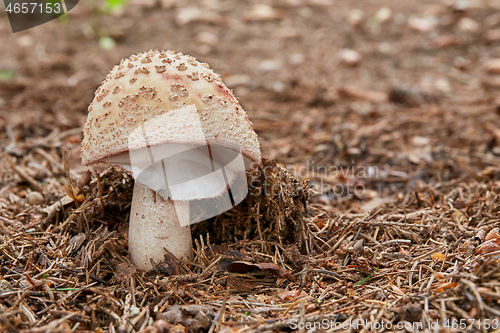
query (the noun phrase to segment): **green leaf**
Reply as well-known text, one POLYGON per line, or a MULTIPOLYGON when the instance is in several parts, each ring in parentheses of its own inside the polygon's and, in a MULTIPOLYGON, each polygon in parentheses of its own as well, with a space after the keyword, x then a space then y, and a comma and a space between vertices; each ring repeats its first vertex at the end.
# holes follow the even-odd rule
POLYGON ((108 37, 101 37, 99 40, 99 44, 102 49, 109 50, 114 48, 116 44, 116 43, 112 38, 108 37))
POLYGON ((119 9, 124 6, 127 2, 127 0, 105 0, 103 5, 100 8, 101 11, 105 13, 110 13, 119 9))
POLYGON ((12 79, 16 76, 16 73, 14 71, 8 70, 0 70, 0 80, 3 81, 8 81, 12 79))
MULTIPOLYGON (((369 276, 354 284, 354 286, 360 285, 364 283, 370 279, 373 275, 369 275, 369 276)), ((378 269, 377 267, 374 272, 375 273, 378 269)))
POLYGON ((61 25, 65 26, 69 24, 69 16, 66 14, 63 15, 58 17, 58 21, 61 25))

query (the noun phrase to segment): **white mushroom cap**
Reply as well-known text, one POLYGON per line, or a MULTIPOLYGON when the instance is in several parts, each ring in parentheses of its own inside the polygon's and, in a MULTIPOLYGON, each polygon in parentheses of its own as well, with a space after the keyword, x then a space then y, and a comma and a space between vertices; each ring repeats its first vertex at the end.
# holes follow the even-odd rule
MULTIPOLYGON (((208 68, 207 64, 200 63, 193 57, 170 51, 160 51, 156 50, 131 56, 113 68, 96 92, 95 97, 89 108, 89 112, 84 129, 84 139, 82 143, 82 158, 83 164, 105 163, 122 164, 123 158, 129 151, 129 137, 135 129, 150 120, 156 122, 158 135, 150 145, 174 143, 202 145, 207 144, 230 148, 238 147, 247 161, 260 163, 261 158, 259 144, 251 122, 233 94, 222 82, 217 74, 208 68), (191 133, 188 125, 189 121, 174 114, 170 117, 169 113, 188 106, 194 106, 201 122, 205 139, 201 143, 199 138, 191 133), (113 163, 113 156, 119 160, 113 163), (157 122, 159 118, 165 122, 157 122)), ((144 148, 138 146, 133 149, 144 148)))

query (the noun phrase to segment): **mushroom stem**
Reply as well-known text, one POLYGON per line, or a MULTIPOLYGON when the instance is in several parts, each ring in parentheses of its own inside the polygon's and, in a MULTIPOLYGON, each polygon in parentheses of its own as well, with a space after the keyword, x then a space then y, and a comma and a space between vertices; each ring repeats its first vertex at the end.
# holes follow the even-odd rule
POLYGON ((129 251, 131 255, 132 263, 142 270, 150 270, 152 267, 150 259, 153 259, 157 263, 161 262, 164 258, 164 253, 163 247, 167 248, 170 252, 180 259, 184 257, 192 258, 192 250, 191 231, 189 225, 183 227, 180 225, 178 216, 185 219, 189 214, 189 202, 176 202, 174 207, 174 202, 170 199, 166 200, 155 192, 139 182, 135 182, 130 216, 129 231, 129 251))

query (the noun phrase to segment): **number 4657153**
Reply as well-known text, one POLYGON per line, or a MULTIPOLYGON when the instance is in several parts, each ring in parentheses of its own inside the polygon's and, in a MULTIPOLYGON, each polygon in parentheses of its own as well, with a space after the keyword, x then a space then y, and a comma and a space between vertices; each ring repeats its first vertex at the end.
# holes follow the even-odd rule
POLYGON ((61 12, 61 7, 60 3, 44 3, 46 4, 38 3, 9 3, 6 9, 6 12, 11 13, 46 13, 48 14, 53 13, 57 14, 61 12))

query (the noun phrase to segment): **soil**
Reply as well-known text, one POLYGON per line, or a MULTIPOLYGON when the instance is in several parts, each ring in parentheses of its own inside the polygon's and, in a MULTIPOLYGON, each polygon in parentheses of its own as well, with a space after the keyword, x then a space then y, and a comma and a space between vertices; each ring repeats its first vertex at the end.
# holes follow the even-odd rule
POLYGON ((500 19, 498 1, 401 1, 265 0, 261 2, 216 0, 136 0, 109 11, 101 1, 81 1, 67 16, 13 35, 5 10, 0 11, 0 332, 118 331, 122 332, 285 331, 303 328, 321 330, 362 319, 364 324, 350 331, 392 331, 410 324, 399 331, 442 331, 456 332, 493 331, 500 326, 500 233, 499 199, 500 189, 500 19), (111 68, 125 57, 152 49, 175 50, 208 63, 238 98, 253 123, 265 162, 259 174, 248 174, 252 194, 241 205, 215 219, 192 227, 196 256, 193 262, 183 262, 169 255, 150 272, 139 272, 129 263, 127 233, 133 179, 121 170, 98 168, 89 174, 80 162, 81 129, 94 93, 111 68), (275 184, 283 190, 277 194, 259 190, 275 184), (385 328, 368 326, 385 323, 385 328))

